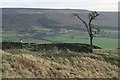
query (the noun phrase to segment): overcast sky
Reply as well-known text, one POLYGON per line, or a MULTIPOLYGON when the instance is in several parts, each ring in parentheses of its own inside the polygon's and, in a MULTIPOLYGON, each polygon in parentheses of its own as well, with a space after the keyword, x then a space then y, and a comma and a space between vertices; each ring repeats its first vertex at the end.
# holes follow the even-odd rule
POLYGON ((118 9, 118 4, 119 0, 1 0, 1 2, 0 7, 5 8, 5 7, 9 7, 12 8, 10 7, 21 8, 49 8, 62 9, 66 8, 73 9, 84 9, 98 11, 117 11, 118 9))

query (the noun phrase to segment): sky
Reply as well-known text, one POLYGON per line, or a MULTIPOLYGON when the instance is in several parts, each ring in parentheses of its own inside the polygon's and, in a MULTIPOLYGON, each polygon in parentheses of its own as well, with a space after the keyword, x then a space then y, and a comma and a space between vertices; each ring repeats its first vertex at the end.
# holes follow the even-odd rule
POLYGON ((61 9, 85 9, 95 11, 118 11, 118 4, 119 0, 1 0, 0 7, 3 8, 7 8, 5 7, 10 8, 14 8, 12 7, 17 8, 46 8, 61 9))

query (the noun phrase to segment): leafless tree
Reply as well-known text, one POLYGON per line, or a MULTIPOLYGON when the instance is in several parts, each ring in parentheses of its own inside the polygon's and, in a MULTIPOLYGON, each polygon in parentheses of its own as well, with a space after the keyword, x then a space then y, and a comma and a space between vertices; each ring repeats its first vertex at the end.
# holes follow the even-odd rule
POLYGON ((101 29, 93 27, 92 23, 96 18, 97 17, 100 15, 95 11, 90 11, 92 12, 88 14, 88 17, 89 21, 88 22, 84 20, 77 14, 73 13, 74 17, 75 15, 80 21, 81 19, 81 21, 85 26, 87 29, 88 35, 89 33, 90 40, 90 44, 92 47, 93 43, 93 38, 97 35, 95 34, 99 34, 100 30, 101 29))

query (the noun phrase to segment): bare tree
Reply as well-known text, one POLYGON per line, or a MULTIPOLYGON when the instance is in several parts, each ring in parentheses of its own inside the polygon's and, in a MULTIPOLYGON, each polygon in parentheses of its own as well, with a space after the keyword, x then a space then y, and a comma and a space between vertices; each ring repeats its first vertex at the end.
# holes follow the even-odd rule
POLYGON ((96 18, 97 17, 100 15, 95 11, 92 11, 92 12, 88 14, 88 17, 89 21, 87 22, 81 18, 78 14, 73 13, 74 17, 75 15, 80 21, 81 19, 82 24, 83 22, 84 24, 87 29, 88 35, 89 33, 90 40, 90 44, 92 47, 93 43, 93 38, 97 35, 95 34, 99 34, 100 30, 99 28, 96 28, 92 26, 92 20, 93 22, 96 18))

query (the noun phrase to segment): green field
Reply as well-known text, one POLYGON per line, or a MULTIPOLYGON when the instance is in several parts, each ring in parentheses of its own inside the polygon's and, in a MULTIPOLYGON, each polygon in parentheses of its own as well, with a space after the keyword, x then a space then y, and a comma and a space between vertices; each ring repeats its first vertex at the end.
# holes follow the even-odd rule
MULTIPOLYGON (((59 43, 85 43, 89 44, 89 37, 87 33, 88 32, 77 30, 68 30, 68 32, 66 33, 61 34, 45 35, 41 37, 39 36, 36 38, 33 37, 35 36, 31 34, 33 34, 36 32, 31 33, 23 31, 25 32, 23 33, 18 32, 20 31, 12 30, 7 29, 9 30, 7 30, 3 29, 2 38, 3 42, 4 40, 11 41, 19 42, 20 39, 23 39, 23 42, 26 43, 37 43, 41 44, 46 43, 56 43, 54 42, 59 43)), ((96 45, 99 46, 103 48, 118 48, 118 38, 115 37, 114 39, 114 36, 118 36, 118 30, 109 30, 105 29, 104 32, 102 32, 94 38, 93 42, 95 46, 96 45)), ((46 32, 46 33, 52 29, 42 28, 41 26, 39 30, 38 27, 34 27, 34 30, 38 30, 40 32, 46 32)))

